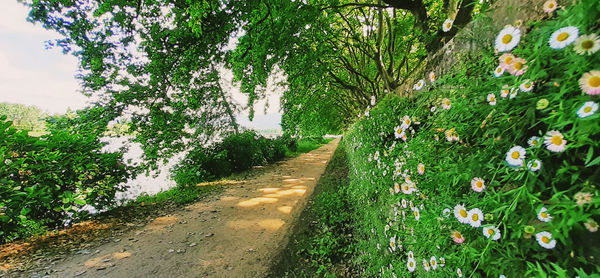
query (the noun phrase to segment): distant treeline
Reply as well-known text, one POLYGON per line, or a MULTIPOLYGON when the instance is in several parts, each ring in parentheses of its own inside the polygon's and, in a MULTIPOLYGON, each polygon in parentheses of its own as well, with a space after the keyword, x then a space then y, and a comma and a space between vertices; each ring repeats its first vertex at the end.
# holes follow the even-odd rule
POLYGON ((16 104, 8 103, 2 102, 4 103, 0 103, 0 116, 5 116, 8 120, 13 122, 13 124, 16 128, 21 129, 33 131, 42 131, 46 128, 44 119, 50 115, 44 112, 39 108, 35 106, 28 106, 21 104, 16 104))

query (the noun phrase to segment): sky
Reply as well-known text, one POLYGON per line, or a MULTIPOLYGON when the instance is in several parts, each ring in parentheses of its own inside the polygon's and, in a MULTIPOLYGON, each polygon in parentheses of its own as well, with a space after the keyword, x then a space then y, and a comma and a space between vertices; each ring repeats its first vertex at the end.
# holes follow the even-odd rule
MULTIPOLYGON (((63 113, 70 109, 75 110, 85 108, 88 98, 79 93, 80 84, 75 77, 79 63, 76 58, 70 55, 64 55, 61 49, 46 49, 44 42, 60 37, 55 31, 46 30, 39 24, 35 25, 26 21, 28 8, 14 0, 2 0, 2 8, 0 8, 0 102, 15 103, 38 106, 44 111, 51 113, 63 113)), ((258 102, 255 106, 258 121, 253 123, 243 119, 248 111, 242 111, 238 117, 243 125, 253 128, 267 129, 278 128, 281 118, 279 99, 284 88, 276 85, 276 81, 281 79, 281 75, 272 79, 266 90, 270 92, 267 99, 258 102), (265 114, 265 107, 267 101, 269 105, 265 114)), ((239 92, 239 87, 230 83, 227 87, 236 103, 245 104, 248 98, 239 92)), ((231 83, 229 72, 223 71, 225 81, 231 83)))

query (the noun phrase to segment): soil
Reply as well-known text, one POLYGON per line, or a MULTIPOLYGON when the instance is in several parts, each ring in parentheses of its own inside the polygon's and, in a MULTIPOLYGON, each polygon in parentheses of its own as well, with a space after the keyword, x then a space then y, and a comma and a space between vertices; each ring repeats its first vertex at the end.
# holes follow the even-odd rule
POLYGON ((18 272, 0 272, 0 276, 13 277, 264 277, 275 258, 287 244, 291 228, 300 214, 338 144, 339 138, 313 151, 284 161, 263 170, 260 174, 240 183, 229 185, 217 194, 154 219, 147 224, 139 225, 95 247, 70 251, 61 257, 53 258, 51 262, 28 271, 18 272))

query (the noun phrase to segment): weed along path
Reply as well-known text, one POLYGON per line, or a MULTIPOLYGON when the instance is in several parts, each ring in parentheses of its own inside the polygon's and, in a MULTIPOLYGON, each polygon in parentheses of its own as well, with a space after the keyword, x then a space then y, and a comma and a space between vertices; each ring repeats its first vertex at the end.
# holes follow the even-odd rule
POLYGON ((69 256, 53 264, 51 272, 40 274, 52 277, 261 277, 267 272, 273 259, 286 245, 288 231, 298 217, 338 144, 339 138, 315 150, 279 163, 258 176, 239 184, 229 186, 220 193, 165 216, 156 218, 148 224, 126 233, 110 242, 85 252, 69 256))

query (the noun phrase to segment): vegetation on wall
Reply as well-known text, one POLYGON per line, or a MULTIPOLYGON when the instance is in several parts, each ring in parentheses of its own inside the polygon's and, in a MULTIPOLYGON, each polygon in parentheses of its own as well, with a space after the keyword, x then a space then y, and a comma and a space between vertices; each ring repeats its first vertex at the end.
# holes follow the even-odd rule
POLYGON ((445 75, 431 82, 425 75, 415 88, 416 96, 411 98, 388 96, 352 127, 345 137, 350 168, 349 203, 357 205, 355 263, 366 276, 405 277, 409 276, 470 277, 596 277, 600 269, 600 243, 597 236, 600 202, 598 186, 600 179, 600 129, 598 109, 599 61, 597 54, 600 11, 594 1, 580 1, 574 6, 549 12, 546 19, 521 26, 497 26, 498 38, 474 57, 464 59, 445 75))

